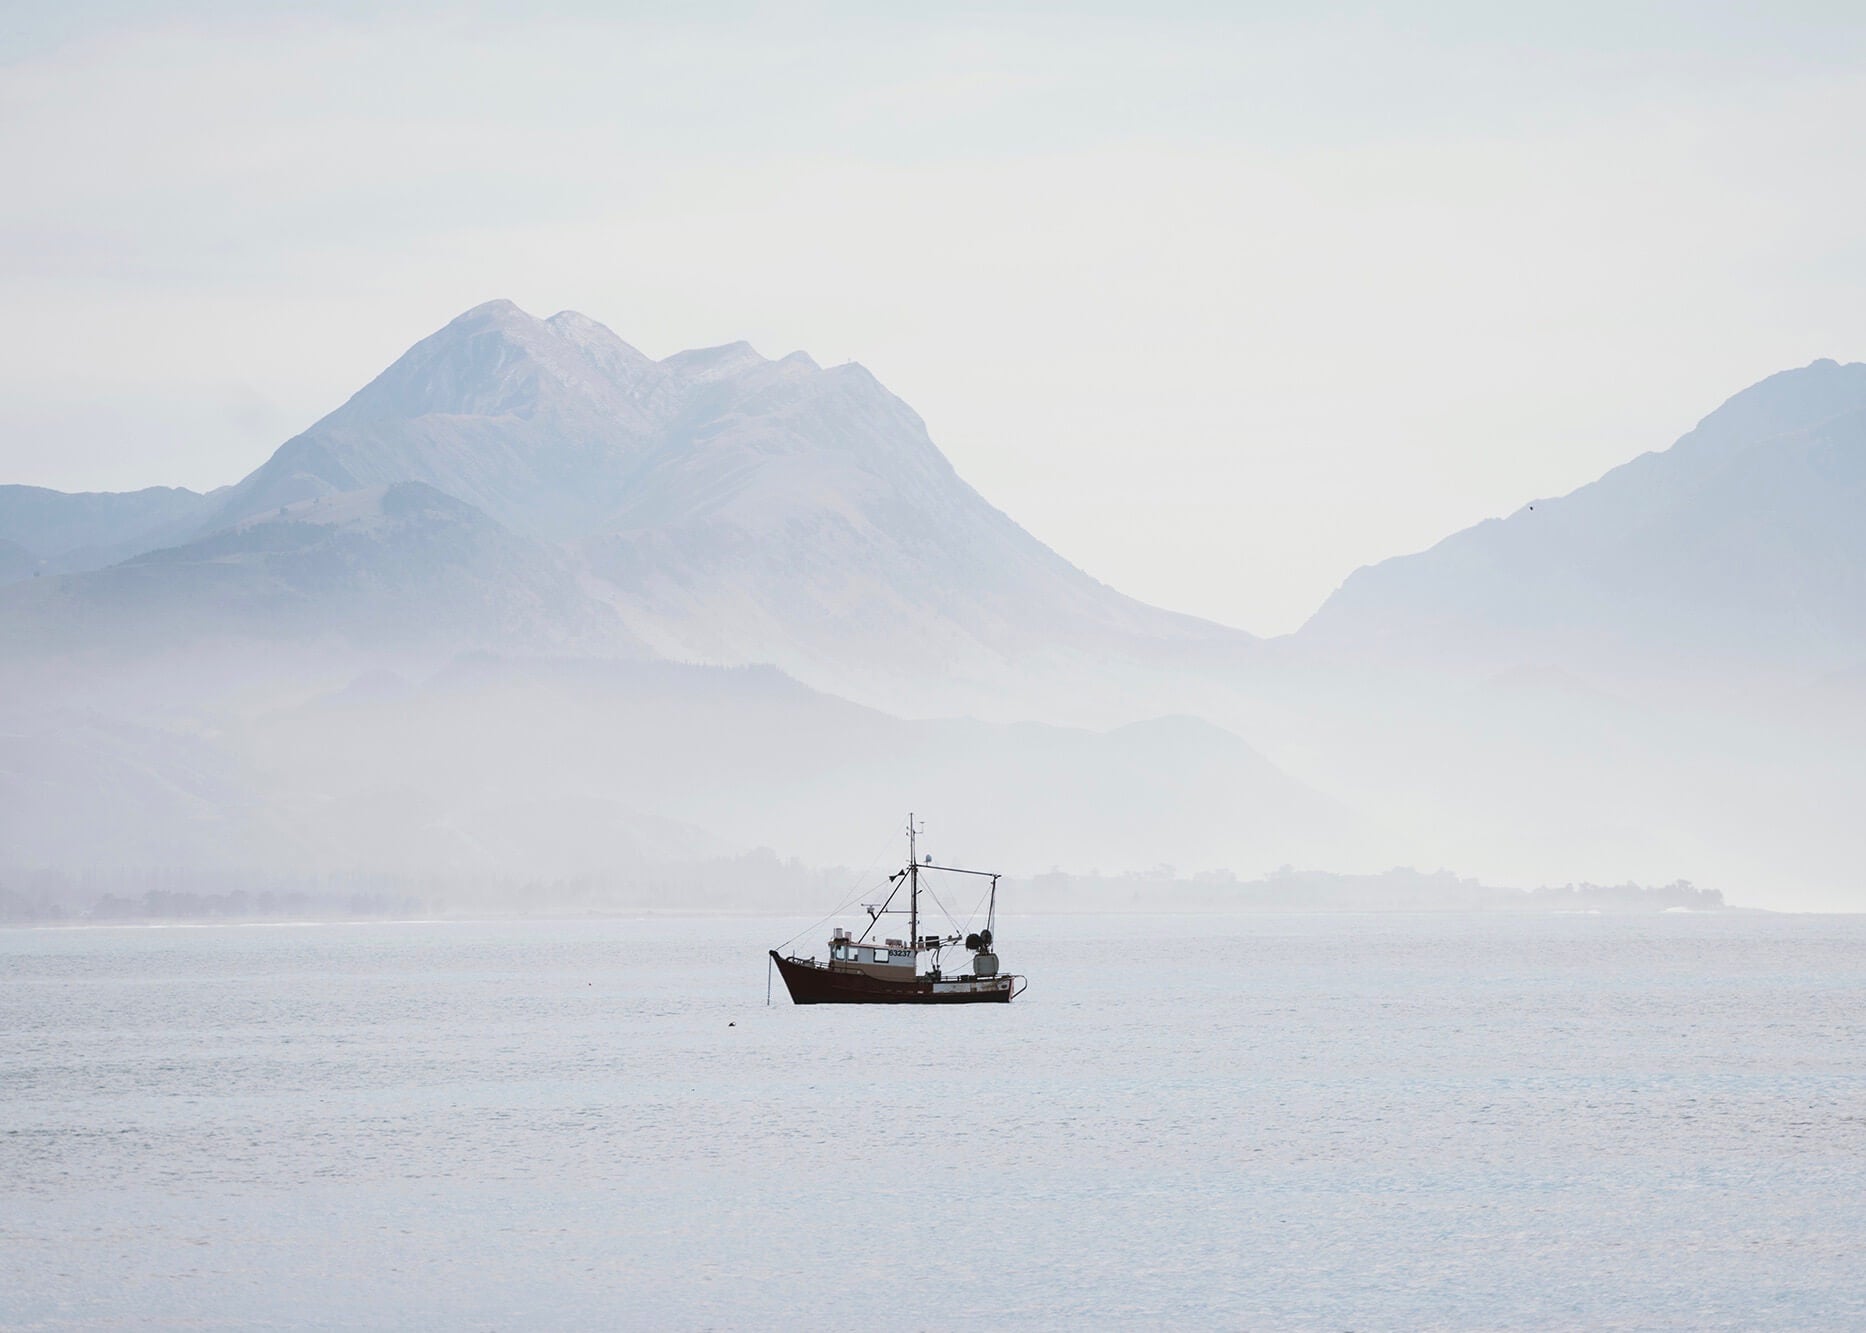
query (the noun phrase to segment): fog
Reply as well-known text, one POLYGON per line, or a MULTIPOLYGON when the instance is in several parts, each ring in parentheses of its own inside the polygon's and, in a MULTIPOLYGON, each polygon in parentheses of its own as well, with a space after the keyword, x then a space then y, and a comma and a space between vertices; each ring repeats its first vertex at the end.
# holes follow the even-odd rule
POLYGON ((238 13, 212 2, 22 10, 0 31, 0 294, 0 885, 83 909, 105 895, 265 892, 452 912, 814 907, 922 813, 942 854, 991 865, 1064 901, 1267 901, 1343 901, 1332 875, 1418 905, 1412 885, 1698 884, 1743 907, 1860 909, 1866 696, 1866 348, 1860 326, 1864 26, 1843 6, 1332 9, 857 14, 840 6, 673 15, 572 4, 238 13))
POLYGON ((650 359, 595 321, 490 302, 458 316, 252 473, 211 491, 78 495, 0 487, 0 536, 19 553, 0 597, 0 882, 83 909, 101 894, 266 892, 421 911, 808 909, 894 861, 904 812, 921 811, 941 857, 1005 871, 1044 902, 1109 905, 1150 882, 1154 905, 1378 903, 1470 902, 1470 889, 1690 881, 1741 907, 1858 908, 1866 635, 1857 506, 1866 490, 1866 366, 1816 362, 1739 392, 1691 433, 1583 487, 1358 574, 1298 633, 1273 640, 1147 606, 1087 576, 965 482, 911 408, 866 370, 731 346, 650 359), (1369 876, 1345 899, 1327 875, 1369 876))

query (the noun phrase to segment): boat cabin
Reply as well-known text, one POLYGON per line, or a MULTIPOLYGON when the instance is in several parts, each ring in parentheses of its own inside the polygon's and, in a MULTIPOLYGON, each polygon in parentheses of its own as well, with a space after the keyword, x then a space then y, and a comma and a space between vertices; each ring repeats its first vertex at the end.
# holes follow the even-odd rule
POLYGON ((886 978, 914 975, 915 952, 902 940, 892 939, 876 942, 855 940, 846 929, 836 928, 829 942, 829 959, 832 970, 859 971, 886 978))

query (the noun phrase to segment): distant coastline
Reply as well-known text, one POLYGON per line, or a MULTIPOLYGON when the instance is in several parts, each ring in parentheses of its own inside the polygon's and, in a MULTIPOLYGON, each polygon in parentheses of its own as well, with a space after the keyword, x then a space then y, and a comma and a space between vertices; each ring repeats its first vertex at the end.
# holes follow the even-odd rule
MULTIPOLYGON (((764 853, 743 858, 534 882, 470 877, 337 874, 291 877, 221 873, 197 877, 154 871, 77 875, 44 870, 0 874, 0 924, 13 926, 385 922, 650 916, 785 915, 807 913, 822 901, 825 886, 845 890, 852 877, 848 871, 814 869, 764 853)), ((1492 886, 1445 871, 1423 872, 1408 868, 1358 875, 1284 868, 1248 881, 1223 870, 1187 876, 1162 868, 1119 874, 1053 872, 1005 879, 1004 903, 1015 914, 1106 913, 1516 912, 1642 914, 1739 911, 1719 891, 1679 880, 1663 885, 1573 883, 1524 889, 1492 886)))
POLYGON ((1156 871, 1104 876, 1054 872, 1014 884, 1023 901, 1086 910, 1171 904, 1180 910, 1249 912, 1312 911, 1558 911, 1648 913, 1678 910, 1713 912, 1733 910, 1719 890, 1699 887, 1682 879, 1663 885, 1573 883, 1524 889, 1493 886, 1443 870, 1424 872, 1400 866, 1378 874, 1344 874, 1284 867, 1259 879, 1241 880, 1225 871, 1182 877, 1163 867, 1156 871))

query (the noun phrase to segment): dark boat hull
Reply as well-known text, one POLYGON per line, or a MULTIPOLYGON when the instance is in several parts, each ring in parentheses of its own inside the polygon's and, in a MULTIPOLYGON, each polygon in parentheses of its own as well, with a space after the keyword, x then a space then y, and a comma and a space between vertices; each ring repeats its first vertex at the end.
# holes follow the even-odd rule
POLYGON ((1019 976, 1006 975, 989 978, 947 978, 937 981, 922 976, 907 982, 885 981, 862 973, 834 971, 820 965, 784 957, 772 950, 770 954, 795 1004, 940 1004, 1007 1003, 1022 989, 1019 976))

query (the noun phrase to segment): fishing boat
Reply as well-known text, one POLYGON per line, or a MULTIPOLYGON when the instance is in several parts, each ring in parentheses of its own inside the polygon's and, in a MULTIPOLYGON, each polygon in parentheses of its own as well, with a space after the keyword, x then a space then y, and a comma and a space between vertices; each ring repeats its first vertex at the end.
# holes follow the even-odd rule
POLYGON ((1007 1003, 1027 987, 1025 977, 1001 972, 994 947, 995 907, 999 873, 937 865, 918 854, 917 837, 923 830, 910 815, 907 828, 909 859, 906 867, 888 877, 886 898, 878 904, 864 904, 869 923, 859 936, 836 926, 828 940, 826 962, 770 950, 770 958, 795 1004, 928 1004, 1007 1003), (922 876, 930 872, 988 878, 985 926, 976 932, 921 934, 922 876), (883 917, 900 915, 909 916, 906 938, 872 938, 883 931, 883 917), (944 964, 949 951, 962 945, 972 955, 964 971, 949 972, 944 964), (905 907, 893 905, 905 889, 905 907), (923 971, 923 957, 931 964, 923 971))

